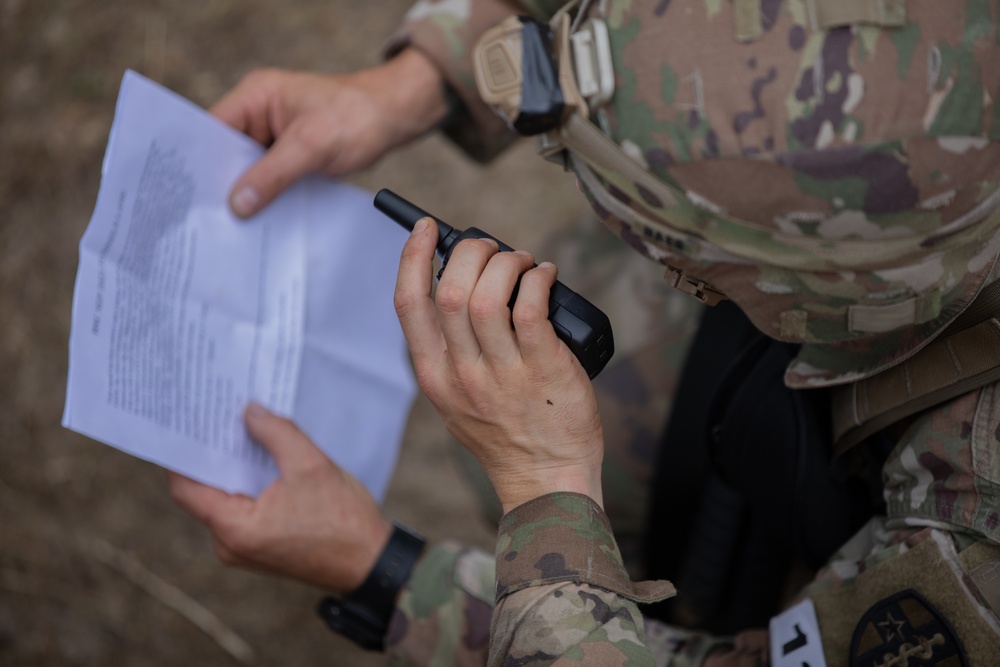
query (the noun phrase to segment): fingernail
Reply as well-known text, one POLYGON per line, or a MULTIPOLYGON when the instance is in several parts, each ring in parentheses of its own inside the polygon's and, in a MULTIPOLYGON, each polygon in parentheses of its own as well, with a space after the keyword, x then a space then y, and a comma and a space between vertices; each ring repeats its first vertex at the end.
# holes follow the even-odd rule
POLYGON ((429 218, 425 217, 418 219, 414 226, 413 231, 413 235, 422 235, 426 233, 429 226, 432 224, 429 218))
POLYGON ((231 207, 236 214, 241 217, 247 217, 255 213, 260 202, 260 198, 256 190, 248 186, 244 186, 232 194, 230 202, 231 207))
POLYGON ((551 268, 555 268, 555 265, 550 262, 546 261, 539 264, 538 263, 538 268, 544 268, 546 269, 551 268))
POLYGON ((518 249, 514 251, 514 254, 517 255, 525 257, 531 257, 531 253, 528 252, 523 250, 518 249))
POLYGON ((246 407, 246 415, 251 418, 256 419, 267 417, 270 414, 268 410, 258 403, 252 402, 246 407))

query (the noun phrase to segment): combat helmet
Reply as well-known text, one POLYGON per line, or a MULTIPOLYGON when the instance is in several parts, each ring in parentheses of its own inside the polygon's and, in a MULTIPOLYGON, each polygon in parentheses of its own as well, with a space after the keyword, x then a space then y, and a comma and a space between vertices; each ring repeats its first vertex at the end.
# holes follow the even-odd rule
MULTIPOLYGON (((564 59, 559 66, 565 103, 559 126, 542 135, 541 150, 571 165, 599 216, 629 244, 666 267, 670 282, 707 302, 726 297, 736 302, 765 334, 803 346, 785 375, 791 387, 831 386, 866 378, 908 359, 940 334, 997 275, 1000 246, 1000 19, 996 3, 923 0, 866 2, 810 0, 659 3, 639 0, 629 3, 594 4, 585 17, 555 23, 553 52, 570 53, 583 18, 605 23, 615 82, 614 94, 607 103, 594 104, 579 79, 582 50, 575 50, 576 77, 566 83, 564 59)), ((502 28, 480 41, 480 60, 497 73, 497 58, 482 47, 502 41, 502 28)))

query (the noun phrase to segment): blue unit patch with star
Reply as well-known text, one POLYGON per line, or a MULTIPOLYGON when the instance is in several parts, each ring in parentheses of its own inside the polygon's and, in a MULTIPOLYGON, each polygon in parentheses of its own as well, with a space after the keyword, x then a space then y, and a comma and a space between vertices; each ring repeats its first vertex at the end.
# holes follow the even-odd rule
POLYGON ((861 619, 854 632, 850 648, 851 667, 967 667, 968 663, 964 649, 948 621, 915 589, 907 589, 882 600, 870 608, 861 619))

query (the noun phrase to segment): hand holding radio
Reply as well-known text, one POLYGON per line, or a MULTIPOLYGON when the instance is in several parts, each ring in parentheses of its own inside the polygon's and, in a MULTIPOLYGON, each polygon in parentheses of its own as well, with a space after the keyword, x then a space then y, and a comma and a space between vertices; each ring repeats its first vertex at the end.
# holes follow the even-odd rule
POLYGON ((532 255, 520 251, 501 252, 495 239, 473 238, 455 244, 437 288, 436 299, 431 297, 434 252, 439 242, 438 230, 427 218, 421 218, 403 249, 394 302, 411 354, 419 383, 449 429, 482 463, 506 512, 538 496, 557 491, 580 492, 602 502, 600 475, 603 452, 603 432, 593 390, 587 372, 557 335, 548 319, 550 294, 556 278, 556 268, 546 262, 534 268, 532 255), (519 279, 519 290, 511 310, 507 304, 519 279))
MULTIPOLYGON (((557 335, 569 348, 577 358, 591 379, 597 376, 609 361, 615 349, 610 321, 602 311, 558 281, 552 285, 548 305, 548 317, 557 335)), ((500 251, 511 252, 515 250, 487 233, 475 227, 459 230, 430 214, 388 189, 382 189, 376 194, 374 206, 405 228, 412 231, 416 222, 423 217, 431 218, 437 224, 438 238, 436 250, 442 261, 438 277, 439 281, 457 243, 465 239, 488 239, 494 241, 500 251)), ((507 306, 513 310, 519 286, 515 283, 507 306)))

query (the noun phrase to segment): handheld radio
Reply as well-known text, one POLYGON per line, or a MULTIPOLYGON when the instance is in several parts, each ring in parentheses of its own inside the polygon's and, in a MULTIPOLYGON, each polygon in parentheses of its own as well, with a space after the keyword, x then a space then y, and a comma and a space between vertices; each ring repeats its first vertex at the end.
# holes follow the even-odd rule
MULTIPOLYGON (((588 301, 557 280, 551 290, 549 300, 549 318, 557 335, 569 348, 577 358, 591 379, 598 375, 613 355, 614 347, 612 331, 609 319, 604 313, 588 301)), ((437 251, 442 263, 437 278, 442 275, 455 245, 461 240, 469 238, 488 238, 496 241, 501 251, 515 250, 487 233, 473 226, 464 230, 457 229, 421 209, 388 189, 382 189, 376 194, 374 206, 410 232, 419 218, 430 217, 437 223, 439 237, 437 251)), ((519 284, 514 289, 508 306, 513 307, 519 284)))

